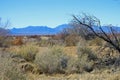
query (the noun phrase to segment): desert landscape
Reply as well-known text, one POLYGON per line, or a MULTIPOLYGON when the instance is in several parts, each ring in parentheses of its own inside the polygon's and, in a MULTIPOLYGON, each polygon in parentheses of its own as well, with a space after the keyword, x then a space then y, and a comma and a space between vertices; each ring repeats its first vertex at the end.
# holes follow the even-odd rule
POLYGON ((89 80, 119 80, 120 78, 119 73, 120 75, 119 62, 119 52, 108 44, 108 43, 101 39, 96 37, 96 38, 88 40, 83 39, 79 36, 72 36, 73 34, 66 36, 64 41, 62 40, 65 35, 61 34, 61 37, 59 33, 58 35, 40 36, 7 36, 7 38, 1 37, 1 40, 4 39, 1 44, 0 53, 0 79, 3 80, 89 80))
POLYGON ((120 9, 120 1, 118 0, 61 0, 0 0, 0 80, 120 80, 120 21, 119 23, 120 15, 119 17, 120 12, 119 7, 120 9))

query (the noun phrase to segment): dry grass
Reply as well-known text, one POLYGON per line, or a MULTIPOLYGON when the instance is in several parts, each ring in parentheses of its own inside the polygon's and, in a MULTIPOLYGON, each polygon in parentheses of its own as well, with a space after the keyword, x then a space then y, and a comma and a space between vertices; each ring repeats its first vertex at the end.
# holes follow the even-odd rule
POLYGON ((77 54, 76 55, 77 51, 77 47, 75 46, 72 46, 68 47, 64 47, 63 51, 64 49, 64 53, 65 53, 71 56, 75 56, 76 58, 77 54))
POLYGON ((5 52, 1 52, 0 50, 0 80, 26 80, 26 77, 24 73, 23 75, 19 69, 18 69, 16 64, 14 63, 10 57, 10 54, 5 52))
MULTIPOLYGON (((100 72, 99 71, 97 72, 98 71, 93 71, 90 73, 83 72, 82 74, 75 74, 77 73, 67 75, 63 74, 57 74, 47 75, 43 74, 39 75, 37 74, 27 73, 28 77, 27 77, 28 79, 26 80, 120 80, 120 76, 118 75, 120 75, 120 71, 115 72, 115 73, 107 71, 108 70, 104 70, 100 72)), ((68 47, 70 46, 64 47, 60 46, 63 50, 63 52, 72 57, 76 58, 78 57, 77 52, 77 48, 76 46, 72 46, 68 47)), ((86 46, 92 49, 92 51, 94 51, 95 53, 99 53, 96 51, 100 50, 101 47, 97 45, 92 46, 90 46, 92 45, 86 46)), ((48 49, 50 48, 48 47, 37 47, 39 51, 37 54, 47 52, 45 51, 50 51, 48 49)), ((16 51, 20 49, 20 48, 19 46, 15 47, 17 46, 13 47, 12 47, 8 50, 11 51, 17 50, 16 51)), ((22 49, 21 50, 22 53, 27 53, 29 52, 26 52, 28 49, 27 45, 26 47, 25 47, 22 49), (24 48, 26 48, 25 51, 25 52, 24 52, 24 48)), ((106 49, 102 51, 102 54, 106 53, 110 50, 106 48, 106 49)), ((51 63, 54 61, 56 61, 57 57, 55 60, 51 61, 51 63)), ((37 53, 36 52, 36 51, 33 50, 33 52, 37 53)), ((74 59, 73 62, 75 61, 74 59)), ((34 46, 36 46, 35 44, 34 46)), ((33 47, 32 49, 34 49, 33 47)), ((70 68, 71 70, 71 67, 70 68)))
POLYGON ((109 73, 103 72, 101 73, 89 73, 77 74, 73 74, 67 75, 61 74, 49 75, 49 76, 44 74, 40 75, 27 74, 31 77, 28 78, 31 80, 120 80, 120 72, 116 73, 109 73))

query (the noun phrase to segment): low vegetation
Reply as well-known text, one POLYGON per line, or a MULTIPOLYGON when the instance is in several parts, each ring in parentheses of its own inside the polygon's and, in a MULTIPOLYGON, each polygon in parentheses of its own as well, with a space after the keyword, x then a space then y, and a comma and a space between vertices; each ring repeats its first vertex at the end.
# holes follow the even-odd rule
POLYGON ((26 75, 22 73, 21 72, 18 68, 17 66, 18 65, 13 62, 9 53, 5 53, 0 51, 0 80, 26 80, 26 75))
POLYGON ((32 45, 26 45, 18 46, 18 48, 14 47, 14 49, 13 47, 11 51, 10 49, 10 51, 13 56, 12 55, 13 58, 16 57, 22 58, 26 60, 27 61, 34 61, 36 55, 38 51, 38 47, 31 44, 32 45))
MULTIPOLYGON (((69 78, 69 80, 76 79, 81 79, 85 80, 89 78, 83 78, 83 76, 90 77, 91 80, 102 79, 103 79, 104 75, 101 75, 101 78, 97 76, 102 73, 106 75, 107 76, 111 75, 115 73, 116 74, 120 72, 119 65, 119 57, 116 57, 118 56, 114 54, 119 54, 114 52, 113 51, 114 56, 108 54, 109 52, 110 48, 109 50, 105 50, 107 49, 107 47, 106 47, 103 49, 101 55, 100 52, 98 50, 102 50, 101 49, 104 44, 105 46, 104 41, 99 41, 103 44, 101 45, 97 43, 96 40, 85 41, 87 40, 80 39, 76 46, 57 45, 53 45, 45 46, 42 47, 38 45, 39 44, 35 42, 31 43, 28 42, 28 43, 20 45, 13 45, 9 48, 2 52, 4 52, 4 55, 2 55, 3 53, 1 53, 0 61, 4 61, 6 62, 2 63, 4 62, 1 62, 0 66, 1 65, 0 71, 4 73, 1 73, 0 76, 1 74, 1 79, 6 80, 4 79, 8 78, 11 80, 16 80, 16 78, 18 78, 17 80, 33 80, 38 78, 38 79, 62 79, 64 80, 69 78), (60 75, 62 78, 58 78, 57 75, 60 75), (46 76, 45 78, 45 75, 47 75, 51 76, 49 78, 46 76), (6 73, 6 71, 7 70, 10 72, 6 73), (93 73, 95 77, 91 77, 93 76, 93 73), (2 67, 2 66, 6 66, 7 67, 2 67), (51 77, 54 75, 54 78, 51 77), (65 76, 63 77, 63 75, 67 75, 65 76), (4 70, 5 68, 5 72, 4 70)), ((110 79, 113 79, 118 79, 118 76, 113 76, 115 77, 110 79)), ((105 79, 109 79, 109 78, 106 77, 105 79)))
POLYGON ((38 65, 41 72, 44 73, 52 74, 53 73, 65 73, 65 68, 66 70, 68 60, 68 56, 65 54, 61 48, 62 47, 54 46, 52 47, 51 47, 47 49, 42 53, 38 53, 35 60, 35 64, 37 64, 38 65))

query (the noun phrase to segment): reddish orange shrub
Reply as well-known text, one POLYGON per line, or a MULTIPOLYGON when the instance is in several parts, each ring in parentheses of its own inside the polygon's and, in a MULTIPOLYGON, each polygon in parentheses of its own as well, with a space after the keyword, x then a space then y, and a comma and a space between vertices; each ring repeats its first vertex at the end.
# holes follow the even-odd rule
POLYGON ((12 44, 15 45, 22 45, 23 43, 23 37, 17 37, 13 40, 12 44))

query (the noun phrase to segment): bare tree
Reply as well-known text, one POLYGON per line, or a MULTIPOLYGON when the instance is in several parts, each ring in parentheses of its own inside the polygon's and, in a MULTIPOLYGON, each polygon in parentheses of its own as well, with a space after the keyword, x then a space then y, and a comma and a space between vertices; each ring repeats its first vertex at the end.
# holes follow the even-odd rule
POLYGON ((9 35, 9 30, 7 29, 10 25, 10 22, 7 20, 6 22, 2 22, 2 19, 0 17, 0 48, 2 46, 7 38, 8 33, 9 35))
POLYGON ((0 36, 4 36, 8 34, 8 30, 6 28, 10 26, 10 22, 8 20, 4 23, 3 24, 1 17, 0 19, 0 36))
POLYGON ((68 30, 70 31, 68 32, 73 33, 79 36, 80 36, 86 40, 90 39, 94 37, 94 35, 91 31, 90 33, 89 27, 88 29, 86 26, 79 24, 74 20, 73 19, 70 23, 70 25, 72 25, 71 29, 68 30))
POLYGON ((100 38, 112 45, 120 54, 120 47, 119 36, 119 32, 118 32, 115 30, 114 30, 112 26, 108 26, 107 29, 109 32, 104 31, 104 30, 101 25, 100 20, 94 16, 92 16, 84 13, 80 16, 72 15, 73 17, 72 23, 75 25, 79 25, 79 26, 81 30, 81 32, 85 37, 90 34, 94 34, 95 36, 100 38))

